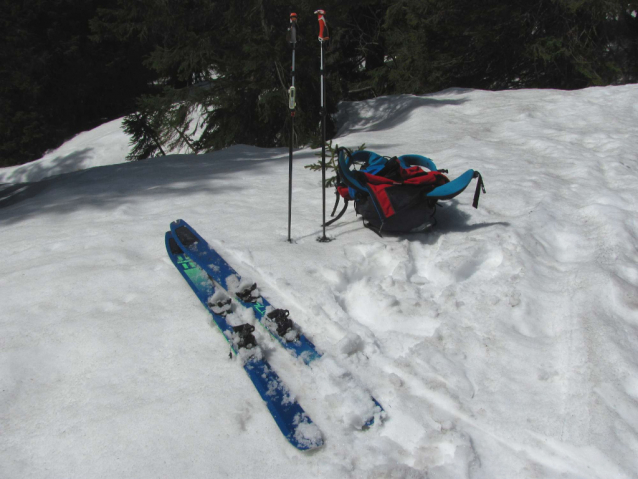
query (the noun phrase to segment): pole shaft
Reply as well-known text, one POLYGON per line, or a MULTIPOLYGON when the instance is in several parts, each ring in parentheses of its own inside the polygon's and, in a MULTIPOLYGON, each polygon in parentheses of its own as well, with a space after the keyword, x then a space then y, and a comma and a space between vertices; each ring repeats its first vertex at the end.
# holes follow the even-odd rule
MULTIPOLYGON (((291 132, 289 150, 289 177, 288 200, 288 242, 292 242, 291 235, 292 201, 292 187, 293 165, 293 154, 294 132, 294 125, 295 109, 296 105, 293 103, 289 105, 291 116, 291 132)), ((294 99, 296 102, 295 81, 295 58, 296 36, 296 15, 293 23, 291 14, 291 32, 292 54, 291 83, 291 95, 295 95, 294 99)))
POLYGON ((326 110, 324 100, 325 91, 324 74, 324 46, 322 41, 321 43, 321 103, 322 125, 322 201, 323 205, 322 210, 323 239, 326 239, 326 229, 325 225, 326 221, 326 209, 325 186, 326 168, 325 153, 326 131, 326 110))
POLYGON ((292 186, 293 159, 293 149, 294 127, 294 115, 291 119, 291 136, 289 150, 289 181, 288 202, 289 206, 288 211, 288 241, 291 242, 291 224, 292 186))
POLYGON ((321 185, 322 193, 322 222, 323 236, 316 239, 321 242, 328 242, 332 240, 326 236, 326 194, 325 190, 326 174, 326 119, 325 92, 325 78, 324 43, 329 39, 325 17, 325 11, 321 10, 314 11, 318 15, 319 27, 319 40, 321 48, 320 73, 321 116, 322 154, 322 159, 321 163, 322 167, 322 181, 321 185))

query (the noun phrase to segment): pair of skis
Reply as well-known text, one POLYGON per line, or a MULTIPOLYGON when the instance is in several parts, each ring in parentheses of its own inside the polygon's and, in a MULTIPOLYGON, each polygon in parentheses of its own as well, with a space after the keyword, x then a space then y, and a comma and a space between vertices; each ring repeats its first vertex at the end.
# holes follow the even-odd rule
MULTIPOLYGON (((274 308, 259 292, 255 284, 245 283, 240 276, 192 227, 181 219, 171 223, 171 231, 165 234, 166 247, 170 258, 202 303, 212 315, 214 321, 229 343, 232 354, 240 358, 247 373, 266 404, 280 430, 291 444, 301 450, 315 449, 323 444, 323 439, 320 431, 296 400, 282 380, 264 357, 253 334, 254 326, 244 322, 244 311, 252 311, 255 318, 281 346, 308 365, 323 356, 297 326, 288 316, 288 311, 274 308)), ((370 397, 375 413, 365 420, 364 428, 370 427, 385 411, 374 398, 370 397)))

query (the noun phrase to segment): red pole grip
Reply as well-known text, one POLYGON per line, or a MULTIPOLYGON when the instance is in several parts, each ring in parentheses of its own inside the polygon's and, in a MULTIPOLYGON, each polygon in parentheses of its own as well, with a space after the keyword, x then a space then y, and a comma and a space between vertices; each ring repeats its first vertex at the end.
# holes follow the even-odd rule
POLYGON ((327 24, 325 18, 325 10, 318 10, 313 13, 318 14, 319 30, 319 34, 318 38, 320 42, 323 42, 329 40, 328 29, 327 24))

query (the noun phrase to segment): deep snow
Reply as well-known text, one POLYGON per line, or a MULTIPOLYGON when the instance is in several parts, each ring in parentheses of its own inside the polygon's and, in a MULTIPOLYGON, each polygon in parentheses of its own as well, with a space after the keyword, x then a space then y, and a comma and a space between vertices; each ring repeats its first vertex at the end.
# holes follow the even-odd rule
POLYGON ((437 211, 438 227, 430 233, 380 238, 364 228, 351 210, 327 232, 336 241, 319 244, 321 209, 320 175, 301 167, 317 160, 310 149, 295 151, 293 229, 294 245, 286 243, 288 150, 236 146, 213 154, 181 155, 123 164, 128 144, 117 120, 80 135, 34 164, 0 170, 0 234, 6 255, 0 265, 0 478, 141 477, 606 478, 638 478, 638 136, 638 84, 576 91, 532 90, 493 92, 454 89, 427 96, 396 96, 342 105, 337 144, 354 147, 362 143, 382 155, 425 154, 455 177, 470 167, 482 172, 487 190, 477 211, 471 208, 473 186, 437 211), (228 360, 228 345, 167 257, 163 238, 171 219, 186 219, 244 275, 253 278, 273 303, 285 308, 326 356, 310 371, 265 339, 264 352, 324 434, 325 446, 312 454, 299 453, 286 442, 237 360, 228 360), (386 408, 388 420, 368 431, 359 431, 352 398, 365 388, 386 408))

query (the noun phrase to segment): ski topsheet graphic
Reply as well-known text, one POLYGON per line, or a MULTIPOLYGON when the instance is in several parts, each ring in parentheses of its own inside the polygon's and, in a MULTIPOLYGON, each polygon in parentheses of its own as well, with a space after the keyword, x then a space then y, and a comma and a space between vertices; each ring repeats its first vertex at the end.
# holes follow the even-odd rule
MULTIPOLYGON (((192 227, 182 220, 177 220, 171 224, 171 232, 180 249, 195 263, 217 284, 237 300, 242 306, 253 310, 256 319, 270 334, 275 340, 295 357, 302 359, 305 364, 309 365, 323 356, 290 318, 287 310, 274 308, 266 298, 261 295, 256 284, 244 281, 238 273, 226 262, 224 258, 201 237, 192 227)), ((383 407, 370 395, 369 400, 369 410, 358 427, 369 428, 374 422, 376 417, 383 417, 385 413, 383 407)))
POLYGON ((307 364, 322 356, 312 342, 299 332, 299 328, 289 319, 287 311, 280 309, 274 309, 268 301, 259 293, 256 284, 247 283, 243 282, 241 277, 223 258, 217 251, 210 247, 202 237, 183 220, 177 220, 171 224, 171 230, 176 241, 190 258, 209 274, 211 278, 232 296, 234 295, 243 306, 253 310, 256 318, 284 348, 288 349, 295 357, 300 357, 307 364))
POLYGON ((262 356, 261 351, 252 333, 254 327, 249 324, 234 324, 242 321, 239 317, 235 318, 228 302, 216 302, 216 287, 207 274, 185 254, 169 231, 165 236, 166 249, 173 263, 200 300, 212 315, 213 320, 229 343, 232 351, 243 362, 243 367, 267 406, 280 430, 291 444, 301 450, 308 450, 320 447, 323 443, 322 434, 298 403, 272 367, 262 356))

